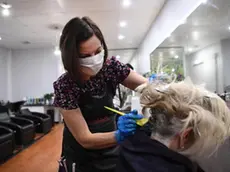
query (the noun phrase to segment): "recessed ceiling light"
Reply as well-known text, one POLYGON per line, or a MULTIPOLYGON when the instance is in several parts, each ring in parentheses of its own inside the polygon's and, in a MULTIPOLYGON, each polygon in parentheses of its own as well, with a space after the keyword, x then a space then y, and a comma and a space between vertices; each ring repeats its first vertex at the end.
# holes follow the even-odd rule
POLYGON ((54 52, 55 55, 57 56, 61 55, 61 52, 58 46, 56 46, 54 52))
POLYGON ((202 0, 202 3, 205 4, 206 4, 208 0, 202 0))
POLYGON ((126 27, 127 26, 127 22, 126 21, 122 21, 119 23, 120 27, 126 27))
POLYGON ((163 57, 163 52, 159 52, 159 56, 162 57, 163 57))
POLYGON ((176 59, 180 57, 177 55, 175 55, 174 58, 176 58, 176 59))
POLYGON ((5 9, 8 9, 12 7, 13 6, 7 3, 1 3, 0 6, 5 9))
POLYGON ((228 28, 230 31, 230 26, 228 28))
POLYGON ((2 40, 1 36, 0 39, 1 40, 2 40))
POLYGON ((123 0, 123 4, 122 2, 123 7, 127 8, 128 7, 130 6, 132 2, 130 1, 132 0, 123 0))
POLYGON ((183 20, 182 19, 181 24, 186 24, 187 22, 186 18, 185 20, 183 20))
POLYGON ((6 9, 2 9, 2 15, 7 17, 8 15, 9 17, 10 13, 9 9, 5 8, 6 9))
POLYGON ((123 35, 119 35, 118 38, 120 40, 122 40, 126 37, 123 35))
POLYGON ((120 59, 120 55, 118 55, 117 54, 116 59, 120 59))
POLYGON ((193 31, 192 34, 194 40, 197 40, 199 37, 199 32, 197 31, 193 31))
POLYGON ((188 48, 188 52, 192 52, 194 50, 192 48, 188 48))
POLYGON ((175 53, 175 51, 171 50, 170 53, 172 55, 176 54, 175 53))

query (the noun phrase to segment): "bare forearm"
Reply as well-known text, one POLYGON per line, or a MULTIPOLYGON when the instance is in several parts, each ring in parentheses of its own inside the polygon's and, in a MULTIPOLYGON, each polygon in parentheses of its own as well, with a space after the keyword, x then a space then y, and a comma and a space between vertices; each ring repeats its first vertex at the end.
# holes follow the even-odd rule
POLYGON ((101 149, 110 147, 115 146, 117 142, 115 136, 115 132, 108 132, 106 133, 94 133, 89 135, 87 139, 86 139, 84 143, 82 143, 83 146, 88 149, 101 149))
POLYGON ((131 71, 128 77, 124 80, 122 84, 126 87, 132 90, 135 90, 138 86, 143 84, 147 82, 148 82, 148 80, 142 76, 133 71, 131 71))
POLYGON ((115 145, 116 145, 116 143, 115 132, 95 133, 91 133, 85 120, 81 113, 80 109, 75 109, 77 110, 67 110, 69 111, 63 110, 61 111, 63 115, 65 122, 72 134, 78 143, 82 146, 87 149, 99 149, 111 147, 115 145))

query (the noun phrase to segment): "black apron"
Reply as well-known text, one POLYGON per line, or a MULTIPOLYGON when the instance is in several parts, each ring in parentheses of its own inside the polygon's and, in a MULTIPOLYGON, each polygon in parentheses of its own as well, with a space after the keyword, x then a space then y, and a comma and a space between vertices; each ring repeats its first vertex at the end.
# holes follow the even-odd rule
MULTIPOLYGON (((117 158, 118 154, 118 147, 113 147, 104 149, 96 150, 89 150, 82 147, 75 139, 71 133, 65 124, 63 136, 62 155, 66 160, 68 172, 72 172, 72 164, 76 162, 76 172, 113 172, 116 167, 117 158)), ((83 90, 81 94, 79 99, 78 104, 91 132, 96 133, 110 132, 116 130, 115 118, 115 114, 105 109, 104 106, 113 107, 113 98, 115 94, 115 90, 112 85, 113 84, 108 83, 104 83, 104 91, 96 95, 93 95, 89 92, 83 90)))

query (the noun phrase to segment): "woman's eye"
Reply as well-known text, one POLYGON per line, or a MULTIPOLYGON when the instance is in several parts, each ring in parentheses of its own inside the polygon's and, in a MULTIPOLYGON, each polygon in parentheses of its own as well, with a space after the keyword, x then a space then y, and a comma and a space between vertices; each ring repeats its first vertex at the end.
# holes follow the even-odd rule
POLYGON ((86 58, 90 57, 90 55, 80 55, 80 58, 86 58))
POLYGON ((100 53, 101 53, 102 49, 103 48, 101 48, 97 50, 95 54, 96 55, 100 53))
POLYGON ((86 58, 94 56, 100 53, 103 49, 104 48, 100 48, 97 50, 96 51, 94 54, 95 55, 84 54, 80 55, 80 58, 86 58))

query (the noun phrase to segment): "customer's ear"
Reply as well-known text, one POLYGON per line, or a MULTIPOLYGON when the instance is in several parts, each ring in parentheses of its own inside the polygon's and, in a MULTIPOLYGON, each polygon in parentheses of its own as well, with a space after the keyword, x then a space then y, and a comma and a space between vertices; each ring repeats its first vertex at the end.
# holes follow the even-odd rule
POLYGON ((186 129, 180 134, 180 149, 186 149, 190 147, 194 140, 194 136, 193 129, 194 128, 190 127, 186 129))

